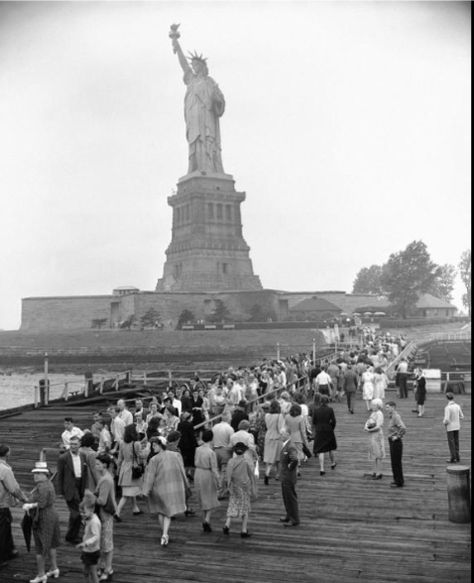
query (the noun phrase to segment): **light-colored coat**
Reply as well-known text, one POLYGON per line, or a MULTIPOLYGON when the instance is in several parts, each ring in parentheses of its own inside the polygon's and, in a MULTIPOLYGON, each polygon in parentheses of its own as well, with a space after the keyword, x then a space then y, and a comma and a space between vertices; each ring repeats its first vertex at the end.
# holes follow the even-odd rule
POLYGON ((147 467, 145 474, 143 488, 143 494, 149 498, 149 507, 151 513, 158 513, 168 517, 184 512, 186 508, 186 490, 189 488, 181 455, 176 452, 165 450, 152 457, 147 467))

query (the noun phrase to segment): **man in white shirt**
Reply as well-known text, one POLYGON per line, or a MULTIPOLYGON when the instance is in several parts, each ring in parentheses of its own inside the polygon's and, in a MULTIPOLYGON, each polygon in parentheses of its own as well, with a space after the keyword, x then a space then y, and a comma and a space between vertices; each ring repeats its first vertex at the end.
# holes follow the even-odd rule
POLYGON ((332 387, 331 379, 330 375, 326 371, 326 367, 323 367, 320 373, 315 377, 315 383, 316 391, 329 397, 331 396, 330 390, 331 385, 332 387))
POLYGON ((398 383, 400 398, 408 398, 408 363, 406 359, 402 358, 399 363, 396 370, 397 375, 396 376, 396 382, 398 383))
POLYGON ((230 442, 231 437, 234 433, 234 430, 230 424, 230 415, 226 413, 222 415, 222 420, 212 427, 213 437, 213 447, 216 455, 219 474, 219 497, 223 498, 225 494, 226 472, 227 464, 231 457, 232 453, 230 442))
POLYGON ((115 407, 109 407, 108 411, 111 417, 110 431, 114 442, 114 446, 112 451, 110 453, 114 453, 117 451, 120 444, 123 440, 125 428, 125 424, 123 420, 119 417, 120 410, 117 406, 115 407))
POLYGON ((64 425, 65 429, 61 435, 62 443, 62 449, 66 450, 70 450, 70 442, 71 438, 76 437, 81 438, 84 433, 81 429, 75 426, 71 417, 64 417, 64 425))
POLYGON ((132 413, 126 408, 125 400, 121 399, 117 401, 117 406, 119 409, 118 417, 124 422, 125 426, 132 424, 133 424, 133 417, 132 413))
POLYGON ((460 461, 459 448, 459 440, 460 420, 464 418, 461 408, 454 400, 454 396, 452 392, 447 392, 446 397, 449 403, 445 406, 443 424, 445 425, 447 433, 447 439, 451 457, 447 462, 450 463, 456 463, 460 461))

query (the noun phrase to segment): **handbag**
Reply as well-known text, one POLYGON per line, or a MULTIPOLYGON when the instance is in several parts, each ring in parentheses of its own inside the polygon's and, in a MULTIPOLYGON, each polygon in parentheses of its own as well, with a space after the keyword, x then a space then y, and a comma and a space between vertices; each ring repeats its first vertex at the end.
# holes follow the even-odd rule
POLYGON ((312 457, 312 453, 305 443, 303 443, 302 448, 304 454, 307 458, 311 458, 312 457))
POLYGON ((143 465, 138 462, 136 454, 135 449, 134 443, 132 443, 132 457, 133 455, 132 469, 131 471, 133 480, 136 480, 142 477, 144 473, 144 469, 143 465))

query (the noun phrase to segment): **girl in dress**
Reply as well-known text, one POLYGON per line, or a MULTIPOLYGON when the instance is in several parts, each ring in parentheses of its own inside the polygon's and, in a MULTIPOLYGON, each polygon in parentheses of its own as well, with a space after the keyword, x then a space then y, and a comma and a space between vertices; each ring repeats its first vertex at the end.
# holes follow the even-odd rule
POLYGON ((362 397, 365 402, 367 407, 367 411, 371 411, 371 402, 374 397, 374 379, 373 368, 370 366, 368 366, 361 376, 362 393, 362 397))
POLYGON ((241 442, 237 442, 233 449, 235 456, 230 459, 227 465, 226 476, 227 485, 229 490, 229 501, 226 521, 222 531, 227 536, 230 532, 230 526, 233 518, 240 518, 242 522, 241 527, 241 538, 247 538, 251 536, 248 530, 248 520, 251 507, 251 499, 255 494, 255 476, 252 464, 244 455, 248 447, 241 442))
POLYGON ((380 399, 373 399, 370 404, 371 410, 372 411, 363 429, 369 433, 369 445, 368 449, 369 455, 369 460, 374 461, 374 471, 372 474, 372 479, 382 479, 382 462, 385 457, 385 453, 383 429, 384 418, 382 413, 383 403, 380 399))
POLYGON ((96 487, 95 494, 97 498, 96 502, 99 507, 99 517, 102 524, 100 546, 100 550, 101 554, 99 562, 99 581, 111 581, 113 573, 112 563, 113 555, 113 524, 114 516, 117 510, 115 495, 115 490, 113 477, 111 472, 113 467, 113 458, 105 452, 97 456, 95 465, 97 474, 99 479, 96 487))
POLYGON ((195 455, 195 464, 194 483, 198 500, 200 504, 203 514, 203 522, 202 524, 204 532, 212 532, 210 522, 212 511, 219 506, 218 497, 218 489, 219 477, 216 454, 212 448, 212 444, 213 434, 212 430, 204 430, 201 438, 203 442, 196 450, 195 455))

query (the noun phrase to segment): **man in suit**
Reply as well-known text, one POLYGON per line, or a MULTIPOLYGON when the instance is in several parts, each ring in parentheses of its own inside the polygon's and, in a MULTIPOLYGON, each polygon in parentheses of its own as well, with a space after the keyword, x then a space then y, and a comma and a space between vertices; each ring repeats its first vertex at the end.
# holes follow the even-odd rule
POLYGON ((82 541, 79 535, 81 527, 81 517, 79 509, 79 505, 83 497, 87 476, 87 462, 85 454, 79 451, 80 441, 78 437, 72 437, 70 440, 70 449, 58 458, 57 469, 57 482, 58 494, 63 495, 70 511, 68 530, 65 538, 69 543, 76 544, 82 541))
POLYGON ((286 426, 281 432, 281 436, 283 443, 280 458, 280 478, 282 489, 282 495, 286 513, 285 517, 279 519, 283 522, 285 527, 299 526, 300 521, 296 490, 298 458, 297 450, 291 439, 286 426))
POLYGON ((354 413, 354 402, 358 384, 358 376, 356 372, 353 368, 351 364, 348 364, 343 378, 343 388, 346 395, 347 404, 349 412, 352 414, 354 413))

